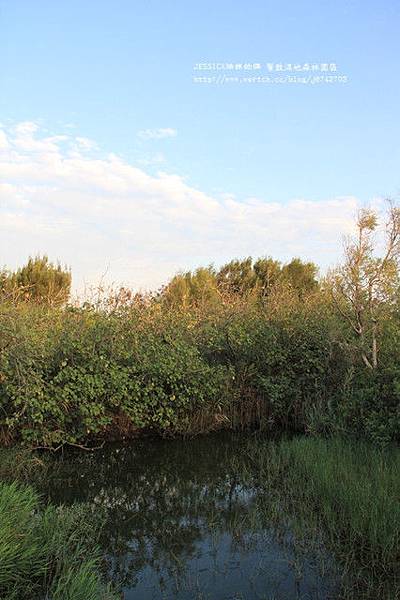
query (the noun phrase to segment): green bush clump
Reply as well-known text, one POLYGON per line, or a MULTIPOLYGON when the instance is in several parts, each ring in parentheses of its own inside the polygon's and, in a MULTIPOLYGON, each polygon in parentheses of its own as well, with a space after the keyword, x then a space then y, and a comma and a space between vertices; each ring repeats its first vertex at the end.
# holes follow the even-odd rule
POLYGON ((265 299, 233 298, 203 306, 175 307, 156 297, 119 304, 108 303, 61 307, 29 303, 0 303, 0 443, 11 443, 19 440, 34 446, 56 447, 65 444, 86 444, 113 437, 120 438, 144 430, 165 434, 202 432, 221 427, 235 428, 252 426, 313 433, 349 433, 367 437, 381 446, 400 439, 400 328, 397 317, 389 315, 382 330, 379 367, 371 371, 362 364, 356 347, 348 342, 349 333, 321 292, 302 299, 284 289, 276 296, 265 299))
POLYGON ((125 417, 133 429, 154 429, 158 431, 176 431, 184 428, 190 416, 207 407, 212 413, 221 401, 226 383, 227 368, 220 365, 211 365, 203 358, 182 324, 170 332, 157 314, 132 311, 117 316, 85 309, 63 312, 52 309, 15 307, 13 317, 18 326, 9 347, 0 354, 0 371, 2 375, 0 398, 2 410, 1 421, 8 431, 25 441, 39 445, 52 446, 64 443, 78 443, 94 436, 102 436, 118 417, 125 417))

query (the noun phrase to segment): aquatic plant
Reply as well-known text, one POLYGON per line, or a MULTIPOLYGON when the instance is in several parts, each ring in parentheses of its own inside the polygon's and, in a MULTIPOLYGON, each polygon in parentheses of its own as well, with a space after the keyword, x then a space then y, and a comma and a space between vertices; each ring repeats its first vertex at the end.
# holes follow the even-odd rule
POLYGON ((103 583, 99 574, 99 559, 95 541, 97 535, 93 520, 83 506, 62 507, 41 506, 38 495, 33 488, 16 483, 8 484, 0 481, 0 597, 5 600, 19 600, 35 598, 50 600, 111 600, 116 597, 103 583))
POLYGON ((341 563, 344 598, 359 598, 362 589, 363 598, 394 598, 392 591, 400 587, 400 448, 394 447, 383 450, 376 449, 371 443, 340 438, 326 439, 301 437, 274 443, 264 441, 248 446, 248 476, 264 489, 268 496, 259 503, 259 519, 265 521, 286 522, 304 543, 305 547, 322 538, 341 563))

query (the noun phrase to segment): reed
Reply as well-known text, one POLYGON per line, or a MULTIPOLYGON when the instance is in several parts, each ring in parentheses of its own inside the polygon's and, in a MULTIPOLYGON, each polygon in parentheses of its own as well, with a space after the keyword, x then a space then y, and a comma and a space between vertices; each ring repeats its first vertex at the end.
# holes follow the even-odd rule
POLYGON ((381 450, 364 441, 339 438, 308 438, 304 436, 279 442, 261 441, 248 447, 248 474, 264 492, 258 514, 259 521, 274 522, 278 527, 287 524, 294 533, 299 546, 309 547, 322 541, 338 562, 343 591, 343 598, 397 598, 400 582, 400 449, 395 446, 381 450))
POLYGON ((112 593, 109 587, 105 586, 99 573, 99 563, 95 543, 96 531, 88 513, 83 506, 61 507, 57 508, 53 506, 43 507, 37 494, 31 487, 15 483, 8 484, 3 482, 0 486, 0 597, 4 600, 27 600, 33 598, 59 600, 110 600, 117 598, 112 593))

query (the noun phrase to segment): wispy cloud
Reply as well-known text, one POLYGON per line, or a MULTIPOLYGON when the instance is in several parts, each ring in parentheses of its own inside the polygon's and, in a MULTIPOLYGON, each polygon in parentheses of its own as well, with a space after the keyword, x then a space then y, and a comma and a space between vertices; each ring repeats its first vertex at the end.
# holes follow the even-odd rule
POLYGON ((260 198, 239 199, 231 194, 210 195, 190 185, 179 175, 163 172, 153 176, 113 154, 103 155, 90 144, 76 142, 87 139, 63 135, 46 135, 39 128, 22 124, 10 130, 3 130, 0 136, 0 261, 13 267, 26 260, 28 255, 43 252, 70 265, 75 276, 75 287, 82 288, 82 281, 97 281, 107 268, 112 279, 137 288, 155 288, 179 269, 213 262, 219 264, 233 257, 271 255, 283 261, 297 255, 324 265, 335 263, 340 253, 342 235, 351 232, 359 203, 355 197, 334 198, 319 202, 299 198, 283 204, 260 198))
POLYGON ((177 136, 177 130, 173 128, 158 128, 154 129, 148 129, 140 130, 137 135, 143 140, 156 140, 175 137, 177 136))
POLYGON ((79 136, 75 138, 75 141, 79 149, 84 150, 93 150, 98 148, 97 143, 92 140, 88 138, 84 137, 79 137, 79 136))
MULTIPOLYGON (((165 163, 166 163, 166 159, 163 153, 158 152, 148 157, 143 157, 137 160, 138 164, 145 166, 150 166, 159 165, 165 163)), ((0 139, 0 143, 1 145, 1 141, 0 139)))

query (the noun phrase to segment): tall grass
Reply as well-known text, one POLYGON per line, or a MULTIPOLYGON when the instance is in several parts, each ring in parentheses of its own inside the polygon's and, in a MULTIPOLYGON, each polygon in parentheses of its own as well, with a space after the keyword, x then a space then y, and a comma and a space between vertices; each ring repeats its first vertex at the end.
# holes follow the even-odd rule
POLYGON ((365 442, 340 438, 324 439, 302 437, 282 441, 278 443, 263 442, 249 446, 250 470, 257 481, 265 490, 265 501, 260 504, 260 519, 278 522, 286 521, 291 529, 310 546, 313 540, 322 540, 339 562, 344 588, 344 598, 386 598, 393 600, 399 598, 400 582, 400 450, 397 446, 381 450, 365 442))
POLYGON ((95 530, 91 524, 89 516, 82 507, 58 508, 51 506, 43 508, 35 491, 30 487, 15 483, 0 483, 0 599, 5 600, 26 600, 34 598, 45 600, 110 600, 114 597, 109 588, 105 587, 99 574, 97 555, 94 542, 95 530))
POLYGON ((37 507, 37 496, 31 488, 22 488, 16 484, 6 485, 0 483, 0 590, 7 590, 11 598, 30 578, 35 579, 44 576, 46 568, 45 552, 40 539, 35 534, 35 523, 34 512, 37 507))
POLYGON ((289 478, 300 487, 300 492, 310 503, 310 507, 318 513, 325 524, 330 535, 335 541, 346 546, 354 557, 367 558, 369 567, 379 570, 393 571, 400 568, 400 450, 396 448, 389 451, 380 451, 363 442, 354 443, 340 439, 328 440, 303 438, 285 442, 280 449, 289 467, 289 478))
POLYGON ((10 482, 17 481, 31 484, 38 479, 45 477, 48 468, 50 464, 50 456, 46 454, 39 455, 38 453, 26 447, 17 446, 6 448, 0 447, 0 481, 10 482))
POLYGON ((52 586, 50 597, 53 600, 115 600, 115 596, 109 588, 104 588, 99 582, 99 578, 97 573, 98 565, 97 560, 87 560, 74 570, 65 570, 52 586))

